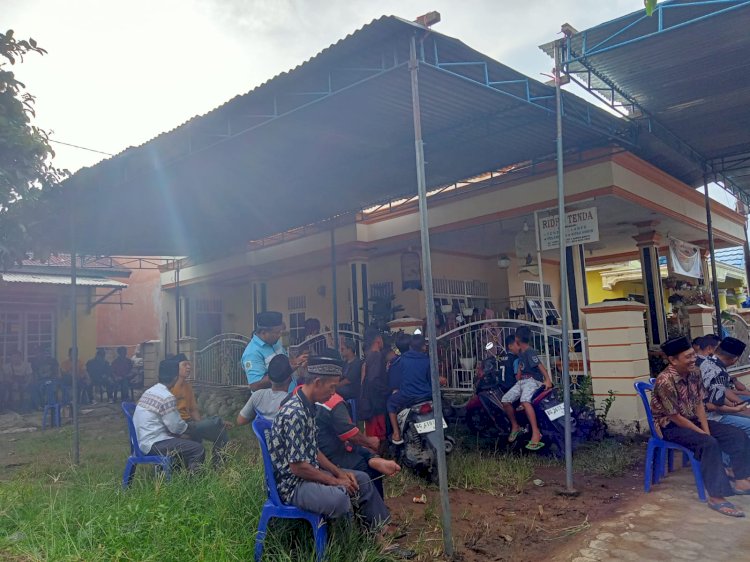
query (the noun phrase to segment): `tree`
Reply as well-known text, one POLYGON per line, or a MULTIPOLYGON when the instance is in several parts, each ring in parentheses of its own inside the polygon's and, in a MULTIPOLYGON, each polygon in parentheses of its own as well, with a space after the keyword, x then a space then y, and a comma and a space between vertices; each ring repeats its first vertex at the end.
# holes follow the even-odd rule
POLYGON ((644 0, 644 5, 648 16, 651 16, 656 8, 657 0, 644 0))
POLYGON ((26 91, 26 87, 8 67, 20 63, 29 52, 43 55, 47 52, 36 44, 34 39, 16 40, 12 29, 5 33, 0 33, 0 267, 6 268, 15 263, 20 263, 32 243, 28 228, 29 218, 34 216, 41 193, 58 183, 66 174, 52 166, 54 152, 50 146, 48 133, 31 122, 35 116, 34 105, 35 97, 26 91))

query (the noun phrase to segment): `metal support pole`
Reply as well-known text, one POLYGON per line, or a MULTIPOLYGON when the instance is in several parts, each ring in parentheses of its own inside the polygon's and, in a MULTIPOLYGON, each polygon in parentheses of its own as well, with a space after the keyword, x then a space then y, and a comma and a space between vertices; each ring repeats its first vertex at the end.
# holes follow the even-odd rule
POLYGON ((561 41, 557 40, 555 44, 555 67, 554 71, 555 81, 557 144, 557 174, 560 262, 561 298, 561 360, 564 402, 566 485, 566 492, 575 493, 573 486, 571 409, 569 365, 569 337, 568 326, 569 322, 568 299, 566 236, 565 230, 566 226, 563 155, 562 106, 560 76, 561 76, 561 41))
POLYGON ((418 83, 418 64, 416 52, 416 39, 411 37, 409 68, 411 77, 411 87, 415 140, 417 182, 419 207, 421 244, 427 319, 427 332, 429 349, 434 418, 437 443, 437 456, 441 506, 441 516, 445 556, 451 559, 454 553, 451 526, 451 519, 445 448, 442 406, 437 359, 437 341, 436 337, 434 292, 432 275, 426 189, 426 178, 423 140, 422 139, 420 105, 418 83))
POLYGON ((712 222, 712 216, 710 204, 710 198, 708 188, 708 180, 706 175, 704 175, 704 198, 706 213, 707 230, 709 243, 709 251, 711 263, 712 289, 715 310, 717 335, 721 337, 722 332, 721 311, 719 299, 719 293, 717 272, 716 268, 715 249, 712 222))
POLYGON ((333 226, 330 233, 331 247, 331 259, 332 281, 333 318, 333 325, 332 330, 333 340, 332 344, 334 349, 338 351, 339 349, 339 333, 338 310, 337 274, 336 269, 337 259, 335 241, 335 226, 333 226))
POLYGON ((541 243, 538 225, 538 211, 534 211, 534 226, 537 254, 537 261, 539 269, 539 279, 541 295, 541 311, 543 328, 544 346, 544 350, 546 357, 546 365, 547 371, 551 373, 550 364, 550 354, 548 336, 548 328, 546 318, 546 295, 544 291, 544 280, 542 260, 541 249, 541 243))
MULTIPOLYGON (((748 215, 744 213, 745 219, 745 223, 744 227, 745 239, 744 247, 745 265, 746 279, 750 281, 750 239, 748 233, 748 215)), ((743 204, 743 209, 746 210, 748 209, 743 204)))
POLYGON ((80 461, 80 439, 78 405, 78 368, 77 370, 78 356, 77 313, 77 273, 75 236, 73 227, 73 232, 71 244, 71 328, 72 393, 71 402, 74 428, 73 437, 73 461, 76 466, 80 461))
POLYGON ((176 329, 175 328, 176 346, 176 354, 180 354, 181 324, 182 319, 181 316, 180 276, 179 263, 176 263, 174 276, 175 280, 175 298, 176 302, 175 307, 176 329))

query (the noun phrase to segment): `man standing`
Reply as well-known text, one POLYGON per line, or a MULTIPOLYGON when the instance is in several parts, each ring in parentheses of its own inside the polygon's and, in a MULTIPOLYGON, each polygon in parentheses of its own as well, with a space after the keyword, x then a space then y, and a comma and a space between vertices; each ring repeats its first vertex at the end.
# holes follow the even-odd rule
MULTIPOLYGON (((243 353, 241 361, 246 374, 248 383, 252 391, 271 387, 271 382, 267 374, 269 362, 278 354, 288 355, 287 351, 279 341, 284 327, 281 313, 273 311, 259 313, 256 317, 256 327, 253 337, 243 353)), ((304 353, 298 357, 290 360, 291 368, 296 369, 305 365, 308 355, 304 353)), ((290 388, 290 392, 294 387, 294 380, 290 388)))
POLYGON ((159 382, 145 391, 138 402, 133 417, 133 422, 141 451, 147 455, 178 456, 191 473, 198 470, 205 457, 205 451, 202 445, 190 439, 187 434, 188 424, 181 418, 176 406, 176 400, 170 389, 174 387, 178 379, 179 364, 172 360, 165 360, 159 364, 159 382))
POLYGON ((687 338, 683 337, 666 341, 661 347, 670 364, 656 379, 651 400, 651 407, 654 421, 665 439, 681 445, 692 451, 700 462, 704 482, 708 495, 708 506, 719 513, 734 517, 744 517, 744 513, 727 500, 725 496, 750 493, 750 441, 745 433, 740 429, 708 419, 704 407, 704 390, 700 374, 695 368, 696 354, 687 338), (735 479, 734 487, 730 483, 722 462, 722 452, 730 457, 735 479))
POLYGON ((3 383, 3 388, 0 388, 0 406, 10 407, 13 403, 13 396, 17 394, 18 398, 17 408, 23 409, 24 403, 23 397, 28 388, 32 385, 33 379, 31 366, 28 362, 24 361, 22 353, 18 350, 14 350, 10 356, 10 362, 4 366, 5 379, 3 383))
POLYGON ((185 354, 181 353, 171 359, 179 365, 178 380, 170 390, 176 400, 176 407, 181 417, 189 426, 188 432, 192 439, 200 443, 203 439, 209 441, 213 444, 212 453, 212 464, 215 468, 224 461, 224 449, 229 440, 226 431, 233 426, 229 423, 225 422, 218 416, 212 416, 205 418, 201 417, 193 389, 189 380, 192 370, 192 365, 185 354))
POLYGON ((378 438, 383 449, 386 437, 386 402, 389 392, 386 367, 386 360, 383 352, 384 344, 382 336, 376 328, 369 328, 365 334, 365 364, 363 368, 361 397, 359 401, 359 417, 365 420, 365 432, 367 436, 378 438))
POLYGON ((361 378, 362 362, 358 355, 356 342, 351 339, 345 339, 341 346, 341 355, 344 361, 342 377, 337 388, 337 393, 345 400, 358 399, 360 395, 361 378))
POLYGON ((133 365, 132 360, 127 357, 127 348, 123 346, 117 347, 117 357, 113 360, 111 365, 112 381, 112 388, 113 392, 110 399, 110 404, 117 400, 117 393, 120 392, 122 402, 130 397, 130 378, 132 373, 133 365))
POLYGON ((346 471, 337 467, 318 448, 316 433, 316 403, 325 403, 331 399, 342 372, 341 362, 334 358, 324 357, 315 357, 310 359, 304 383, 281 407, 275 418, 268 443, 279 495, 283 502, 331 518, 341 517, 352 511, 352 502, 354 502, 368 529, 376 529, 388 522, 390 515, 382 499, 373 486, 368 475, 359 471, 346 471))

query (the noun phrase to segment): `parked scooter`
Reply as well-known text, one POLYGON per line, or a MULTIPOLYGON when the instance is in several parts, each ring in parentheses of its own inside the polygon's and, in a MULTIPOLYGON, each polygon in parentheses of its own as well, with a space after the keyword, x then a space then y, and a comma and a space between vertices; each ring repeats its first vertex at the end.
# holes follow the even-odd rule
MULTIPOLYGON (((489 355, 482 363, 482 372, 478 378, 475 396, 466 404, 466 419, 469 429, 474 433, 484 437, 507 438, 511 431, 511 424, 502 407, 501 397, 511 386, 509 381, 503 381, 503 373, 492 343, 488 343, 485 348, 489 355)), ((540 387, 533 397, 532 402, 536 415, 539 429, 542 434, 542 440, 547 443, 554 454, 562 455, 564 448, 564 406, 556 388, 547 389, 540 387)), ((515 403, 517 420, 522 427, 528 425, 528 421, 522 409, 515 403)), ((530 436, 529 431, 514 442, 514 446, 524 445, 530 436)), ((575 434, 575 418, 572 423, 575 434)))
MULTIPOLYGON (((400 430, 404 443, 396 448, 396 458, 399 463, 411 469, 421 476, 425 477, 434 483, 438 480, 437 457, 437 449, 438 443, 432 401, 423 401, 399 412, 397 418, 400 430)), ((445 451, 449 455, 455 447, 455 439, 444 433, 445 451)), ((446 422, 442 420, 444 430, 448 428, 446 422)))

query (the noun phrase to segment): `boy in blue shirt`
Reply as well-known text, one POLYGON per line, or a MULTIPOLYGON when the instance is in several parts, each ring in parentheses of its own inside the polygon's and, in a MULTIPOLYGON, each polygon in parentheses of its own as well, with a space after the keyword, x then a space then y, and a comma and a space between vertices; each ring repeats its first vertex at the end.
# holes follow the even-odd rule
POLYGON ((394 445, 404 444, 398 425, 397 414, 402 410, 422 401, 430 400, 432 396, 432 389, 430 375, 430 362, 429 355, 424 352, 425 344, 425 338, 421 335, 414 335, 411 339, 410 349, 400 356, 398 363, 400 378, 399 389, 388 397, 387 408, 392 427, 392 441, 394 445))

